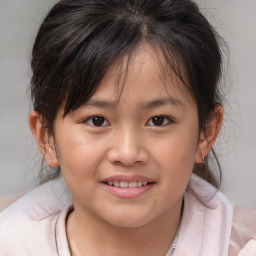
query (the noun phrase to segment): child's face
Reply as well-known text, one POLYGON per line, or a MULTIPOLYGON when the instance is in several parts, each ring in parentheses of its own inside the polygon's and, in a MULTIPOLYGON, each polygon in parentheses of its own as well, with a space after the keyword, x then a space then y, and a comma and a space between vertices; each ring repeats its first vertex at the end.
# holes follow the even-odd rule
POLYGON ((64 177, 73 197, 75 210, 81 211, 85 214, 119 227, 137 227, 158 221, 167 216, 171 217, 180 210, 183 194, 187 186, 192 171, 196 156, 200 155, 199 143, 199 131, 197 109, 193 100, 187 98, 186 94, 179 89, 181 85, 173 84, 178 79, 165 79, 165 88, 158 62, 149 47, 144 46, 138 49, 132 60, 125 82, 124 90, 116 106, 116 87, 117 75, 114 67, 108 72, 99 89, 86 104, 63 118, 61 110, 54 124, 54 133, 58 160, 64 177), (136 188, 119 188, 126 185, 136 188), (144 187, 143 182, 149 182, 144 187), (113 186, 114 181, 117 187, 113 186))

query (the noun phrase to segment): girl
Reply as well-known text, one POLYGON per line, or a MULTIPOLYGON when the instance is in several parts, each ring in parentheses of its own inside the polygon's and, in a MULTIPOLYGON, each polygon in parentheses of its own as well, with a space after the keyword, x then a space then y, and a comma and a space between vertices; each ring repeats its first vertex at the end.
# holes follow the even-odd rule
POLYGON ((252 224, 256 217, 252 211, 234 207, 218 189, 219 184, 208 168, 208 156, 212 148, 220 130, 223 117, 219 84, 222 72, 222 57, 219 45, 221 39, 191 0, 62 0, 54 6, 42 24, 33 47, 31 91, 34 109, 29 116, 29 125, 46 163, 52 170, 42 179, 43 184, 23 197, 0 215, 0 254, 4 256, 23 255, 90 255, 123 255, 173 255, 177 256, 256 255, 255 229, 252 224), (241 218, 246 210, 246 222, 241 218))

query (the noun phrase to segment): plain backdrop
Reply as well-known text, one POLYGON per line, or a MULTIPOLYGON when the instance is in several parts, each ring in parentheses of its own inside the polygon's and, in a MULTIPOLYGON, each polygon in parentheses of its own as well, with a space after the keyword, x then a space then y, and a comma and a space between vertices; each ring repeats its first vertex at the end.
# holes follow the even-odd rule
MULTIPOLYGON (((229 63, 226 68, 228 72, 225 82, 226 88, 225 119, 221 135, 215 148, 217 152, 222 166, 223 176, 222 189, 234 204, 244 205, 256 208, 256 150, 256 26, 256 0, 196 0, 203 12, 229 45, 229 63)), ((39 25, 49 9, 56 1, 52 0, 0 0, 0 197, 7 196, 20 193, 35 186, 36 177, 40 164, 40 156, 30 133, 27 122, 29 112, 31 108, 31 104, 27 90, 31 73, 29 64, 32 45, 39 25)))

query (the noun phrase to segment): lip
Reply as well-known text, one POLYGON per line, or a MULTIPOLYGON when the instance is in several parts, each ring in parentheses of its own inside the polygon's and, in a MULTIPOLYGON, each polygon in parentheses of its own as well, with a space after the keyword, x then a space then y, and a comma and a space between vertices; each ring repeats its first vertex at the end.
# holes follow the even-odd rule
POLYGON ((107 178, 102 181, 101 183, 106 190, 113 195, 122 198, 135 198, 140 196, 152 189, 152 188, 156 183, 155 181, 147 177, 139 175, 115 175, 107 178), (111 186, 106 183, 110 181, 121 181, 132 182, 137 181, 148 182, 148 184, 144 186, 140 187, 130 188, 123 188, 119 187, 111 186))
POLYGON ((155 182, 155 181, 147 177, 139 175, 114 175, 112 176, 111 176, 103 180, 102 182, 117 181, 122 181, 131 182, 138 181, 147 182, 151 182, 151 183, 155 182))

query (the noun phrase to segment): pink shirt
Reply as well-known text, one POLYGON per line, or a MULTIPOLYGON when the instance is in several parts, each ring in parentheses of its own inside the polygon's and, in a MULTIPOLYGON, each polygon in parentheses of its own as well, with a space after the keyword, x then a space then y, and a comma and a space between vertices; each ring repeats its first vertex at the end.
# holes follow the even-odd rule
MULTIPOLYGON (((224 194, 217 190, 205 181, 194 175, 192 175, 189 185, 184 195, 184 208, 179 235, 174 256, 256 256, 256 213, 249 209, 233 207, 224 194)), ((61 177, 52 181, 45 183, 27 194, 0 214, 0 256, 24 256, 28 255, 41 256, 70 256, 69 246, 67 241, 65 224, 67 215, 72 205, 71 195, 61 177)), ((170 254, 167 252, 166 256, 170 254)))

